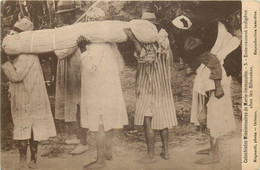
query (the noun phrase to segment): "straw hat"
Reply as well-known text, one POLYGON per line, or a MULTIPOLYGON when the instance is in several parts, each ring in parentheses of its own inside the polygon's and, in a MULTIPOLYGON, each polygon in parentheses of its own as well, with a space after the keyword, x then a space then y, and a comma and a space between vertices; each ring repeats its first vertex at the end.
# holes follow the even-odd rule
POLYGON ((189 18, 183 15, 176 17, 172 22, 172 24, 176 27, 180 29, 185 30, 189 29, 192 25, 192 23, 189 18))
POLYGON ((75 1, 59 1, 57 5, 58 12, 57 10, 56 14, 60 14, 61 13, 73 11, 77 9, 76 6, 76 5, 75 1))
POLYGON ((34 25, 33 24, 30 20, 26 18, 23 18, 19 20, 14 24, 14 29, 20 30, 19 31, 19 32, 24 31, 30 31, 34 29, 34 25))

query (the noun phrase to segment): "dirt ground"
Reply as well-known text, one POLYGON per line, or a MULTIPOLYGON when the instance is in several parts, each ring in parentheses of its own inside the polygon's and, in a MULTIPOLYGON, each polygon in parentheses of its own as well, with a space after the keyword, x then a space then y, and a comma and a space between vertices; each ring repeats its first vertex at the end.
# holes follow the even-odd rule
MULTIPOLYGON (((145 165, 138 164, 134 161, 147 154, 144 136, 142 128, 133 126, 134 107, 135 97, 135 65, 127 66, 122 76, 122 87, 128 113, 129 121, 129 126, 125 127, 121 134, 116 136, 114 140, 113 161, 107 161, 107 170, 121 169, 132 170, 156 170, 160 169, 179 170, 237 170, 241 169, 241 93, 241 85, 234 81, 232 84, 232 93, 234 113, 237 121, 237 130, 229 135, 225 136, 221 142, 221 160, 219 163, 210 165, 198 165, 193 162, 206 156, 196 154, 196 150, 204 149, 209 147, 209 140, 207 135, 196 131, 195 127, 189 123, 191 100, 191 95, 194 76, 185 77, 185 70, 177 71, 179 65, 175 64, 172 74, 172 85, 173 93, 179 126, 170 130, 169 148, 170 156, 170 160, 163 160, 159 155, 161 151, 161 146, 159 134, 156 135, 156 149, 155 151, 157 162, 153 164, 145 165)), ((88 138, 90 149, 86 152, 80 155, 73 156, 69 153, 74 149, 76 145, 66 145, 64 141, 76 135, 60 135, 47 141, 41 142, 39 147, 38 160, 39 169, 46 170, 76 170, 89 163, 95 160, 96 156, 95 138, 93 133, 89 133, 88 138)), ((12 170, 17 168, 19 161, 19 154, 16 143, 11 140, 10 134, 2 132, 2 139, 1 166, 3 170, 12 170)), ((28 148, 28 161, 30 154, 28 148)))
MULTIPOLYGON (((146 145, 143 143, 135 143, 124 145, 118 146, 119 149, 114 149, 112 161, 107 161, 107 170, 123 169, 130 170, 156 170, 160 169, 179 170, 237 170, 241 169, 241 159, 240 154, 241 142, 240 134, 234 134, 225 138, 222 142, 221 145, 222 154, 220 162, 216 164, 206 165, 198 165, 194 163, 197 159, 207 157, 205 156, 197 155, 194 153, 198 150, 207 148, 209 146, 207 140, 200 140, 206 136, 196 133, 188 136, 189 140, 183 142, 177 146, 171 141, 169 151, 171 157, 170 160, 164 160, 159 157, 161 143, 157 142, 155 152, 157 160, 158 159, 156 163, 147 165, 143 165, 135 163, 135 159, 136 160, 146 154, 146 145)), ((82 166, 91 162, 95 160, 96 156, 96 151, 92 149, 80 155, 74 156, 67 154, 63 154, 55 158, 51 158, 39 156, 38 162, 39 169, 46 170, 72 170, 81 169, 82 166)), ((16 168, 19 162, 19 154, 17 149, 6 152, 2 152, 2 169, 8 170, 12 170, 16 168)), ((46 152, 46 145, 40 145, 39 150, 39 155, 41 155, 46 152)))

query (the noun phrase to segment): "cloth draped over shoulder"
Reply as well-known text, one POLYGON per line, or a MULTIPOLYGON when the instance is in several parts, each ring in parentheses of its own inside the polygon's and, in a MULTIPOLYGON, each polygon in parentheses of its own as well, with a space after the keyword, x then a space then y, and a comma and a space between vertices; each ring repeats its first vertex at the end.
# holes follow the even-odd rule
MULTIPOLYGON (((232 36, 226 29, 224 25, 220 22, 218 22, 218 35, 215 43, 210 53, 215 55, 219 61, 221 65, 222 72, 219 72, 222 74, 221 78, 218 76, 213 77, 209 67, 203 64, 202 63, 196 72, 197 74, 195 78, 193 90, 193 94, 191 116, 191 122, 195 124, 195 125, 199 125, 198 117, 203 110, 206 105, 207 109, 207 126, 210 131, 211 136, 217 138, 235 129, 235 121, 234 119, 232 105, 230 89, 231 81, 231 77, 226 75, 225 69, 223 67, 223 62, 227 55, 237 48, 240 44, 240 40, 237 38, 232 36), (205 102, 206 91, 207 92, 215 89, 214 79, 221 79, 221 84, 224 91, 224 96, 218 100, 215 96, 214 93, 210 93, 209 100, 206 104, 205 102)), ((209 63, 213 65, 219 64, 214 62, 209 63)), ((208 57, 212 57, 210 54, 208 57)), ((212 59, 209 58, 208 61, 212 59)))
POLYGON ((20 55, 15 59, 13 65, 9 62, 2 65, 2 69, 10 81, 9 91, 11 95, 11 112, 14 125, 13 138, 15 140, 25 140, 31 138, 31 132, 33 132, 34 140, 38 141, 41 140, 46 140, 50 137, 56 136, 56 131, 53 118, 51 111, 50 104, 45 85, 42 69, 37 55, 26 55, 22 54, 24 55, 20 55))
POLYGON ((111 129, 119 129, 128 124, 128 120, 126 108, 123 96, 122 91, 119 74, 124 69, 124 63, 121 55, 115 43, 92 43, 87 46, 87 50, 83 53, 81 57, 82 65, 81 88, 81 126, 84 128, 88 128, 92 131, 98 131, 99 125, 102 124, 104 125, 104 130, 107 131, 111 129))
POLYGON ((171 128, 177 125, 177 121, 171 85, 171 71, 169 63, 170 58, 172 53, 169 47, 168 35, 166 31, 162 29, 159 33, 160 37, 156 43, 144 44, 142 49, 140 55, 135 54, 138 61, 137 71, 136 88, 136 100, 135 121, 135 125, 143 125, 145 115, 146 116, 152 117, 152 129, 158 130, 166 128, 171 128))

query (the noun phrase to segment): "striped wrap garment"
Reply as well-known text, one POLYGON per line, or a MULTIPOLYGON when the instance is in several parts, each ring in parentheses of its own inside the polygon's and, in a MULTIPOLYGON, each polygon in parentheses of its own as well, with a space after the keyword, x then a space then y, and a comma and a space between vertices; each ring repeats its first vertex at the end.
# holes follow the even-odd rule
POLYGON ((170 65, 169 61, 172 54, 169 45, 169 41, 165 30, 162 30, 158 33, 164 33, 163 39, 157 43, 148 44, 144 44, 142 49, 140 55, 135 54, 138 61, 137 73, 136 86, 136 95, 137 99, 136 102, 135 121, 135 125, 143 125, 145 115, 153 118, 151 123, 152 129, 159 130, 166 128, 170 128, 177 125, 177 121, 176 114, 173 97, 171 86, 171 72, 170 65))

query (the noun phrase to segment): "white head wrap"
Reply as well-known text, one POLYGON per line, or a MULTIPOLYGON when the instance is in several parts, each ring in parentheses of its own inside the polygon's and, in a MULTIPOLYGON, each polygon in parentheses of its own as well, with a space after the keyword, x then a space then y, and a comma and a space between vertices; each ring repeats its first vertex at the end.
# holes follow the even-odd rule
POLYGON ((156 17, 154 13, 148 12, 143 12, 141 19, 143 20, 156 19, 156 17))
POLYGON ((22 31, 30 31, 34 29, 34 25, 33 24, 30 20, 26 18, 23 18, 19 20, 14 24, 14 28, 15 27, 21 30, 22 31))
POLYGON ((93 19, 97 19, 100 18, 105 17, 105 13, 102 9, 95 7, 91 8, 87 13, 86 18, 87 20, 91 18, 93 19))
POLYGON ((188 29, 192 26, 192 23, 189 18, 183 15, 176 17, 172 22, 173 25, 178 28, 181 29, 187 30, 188 29))

